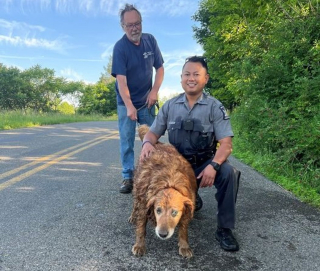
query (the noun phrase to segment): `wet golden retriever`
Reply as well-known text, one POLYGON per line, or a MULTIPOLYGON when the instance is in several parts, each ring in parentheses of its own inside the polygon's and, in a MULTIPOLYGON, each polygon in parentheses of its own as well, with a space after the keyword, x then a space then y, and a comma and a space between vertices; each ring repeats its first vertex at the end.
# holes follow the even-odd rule
MULTIPOLYGON (((137 256, 141 256, 145 254, 146 250, 145 242, 146 228, 147 221, 151 220, 155 227, 155 232, 158 237, 163 240, 168 239, 173 235, 176 226, 179 226, 178 237, 179 254, 188 258, 192 257, 193 253, 188 242, 188 225, 193 216, 195 205, 195 197, 197 185, 195 176, 191 166, 177 151, 171 144, 156 143, 155 150, 150 156, 138 164, 134 177, 133 194, 133 212, 128 220, 136 226, 136 242, 132 249, 133 254, 137 256)), ((149 128, 147 125, 141 125, 138 130, 141 140, 149 128)))

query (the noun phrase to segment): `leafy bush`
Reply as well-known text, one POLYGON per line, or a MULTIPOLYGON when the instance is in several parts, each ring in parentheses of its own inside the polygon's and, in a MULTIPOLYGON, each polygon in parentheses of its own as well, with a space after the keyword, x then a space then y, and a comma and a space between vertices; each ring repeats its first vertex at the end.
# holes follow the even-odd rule
POLYGON ((71 105, 67 102, 63 102, 57 106, 57 111, 63 114, 75 114, 75 110, 74 106, 71 105))

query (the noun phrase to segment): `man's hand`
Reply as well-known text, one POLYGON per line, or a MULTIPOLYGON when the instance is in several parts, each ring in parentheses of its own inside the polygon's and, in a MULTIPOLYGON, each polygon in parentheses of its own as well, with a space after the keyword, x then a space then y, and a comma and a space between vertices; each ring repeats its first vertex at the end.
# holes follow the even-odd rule
POLYGON ((152 89, 149 94, 147 98, 147 101, 146 101, 148 108, 152 107, 157 101, 158 99, 157 95, 157 91, 153 89, 152 89))
POLYGON ((137 119, 137 111, 135 107, 134 107, 132 103, 130 106, 127 106, 127 115, 131 120, 136 121, 137 119))
POLYGON ((143 148, 142 148, 139 160, 141 161, 149 157, 155 149, 151 143, 150 142, 146 142, 145 144, 144 142, 143 148))
POLYGON ((198 179, 202 178, 200 185, 201 189, 203 187, 212 187, 212 186, 214 183, 216 175, 216 171, 209 163, 209 165, 205 167, 205 169, 197 176, 197 180, 198 179))
MULTIPOLYGON (((226 137, 224 138, 219 140, 220 145, 216 152, 215 156, 214 157, 214 161, 221 165, 225 162, 231 153, 232 151, 232 138, 230 137, 226 137)), ((211 187, 214 183, 217 172, 210 164, 197 176, 197 180, 198 179, 202 178, 200 185, 200 187, 211 187)))
POLYGON ((164 77, 164 68, 165 67, 161 66, 156 71, 154 83, 152 88, 147 98, 147 104, 148 108, 152 107, 156 102, 158 98, 158 93, 164 77))

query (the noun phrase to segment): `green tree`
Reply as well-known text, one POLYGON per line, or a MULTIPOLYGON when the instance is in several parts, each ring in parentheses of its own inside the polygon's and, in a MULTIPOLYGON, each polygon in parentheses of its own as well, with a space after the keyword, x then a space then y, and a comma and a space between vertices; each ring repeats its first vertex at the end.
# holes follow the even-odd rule
POLYGON ((101 75, 99 80, 96 84, 87 86, 85 88, 80 99, 80 103, 78 111, 81 113, 89 114, 94 113, 98 113, 106 115, 112 115, 116 114, 117 104, 116 98, 115 83, 115 78, 111 76, 111 62, 112 58, 110 56, 107 67, 103 67, 104 71, 101 75))
POLYGON ((58 106, 62 100, 62 96, 69 94, 73 97, 79 97, 84 87, 84 83, 80 82, 70 82, 61 77, 56 77, 54 69, 41 68, 41 66, 37 65, 23 71, 16 68, 8 67, 0 64, 0 109, 11 110, 25 110, 29 109, 41 112, 56 111, 58 106))
POLYGON ((251 69, 261 61, 261 57, 268 46, 268 42, 266 42, 268 30, 274 22, 269 10, 271 1, 257 1, 245 0, 241 1, 223 0, 207 0, 201 1, 199 9, 193 17, 195 21, 200 22, 200 27, 194 27, 195 39, 203 46, 208 63, 209 71, 211 79, 209 83, 210 93, 219 99, 225 104, 227 108, 232 109, 235 105, 240 103, 246 83, 250 80, 252 75, 251 69))
POLYGON ((57 105, 61 102, 60 95, 61 95, 60 90, 65 83, 66 83, 64 78, 55 77, 55 71, 51 69, 46 68, 42 68, 38 65, 36 65, 20 73, 24 81, 28 82, 30 87, 28 91, 29 97, 28 103, 28 107, 41 112, 47 112, 52 110, 56 110, 57 105))
POLYGON ((27 108, 30 97, 30 91, 31 85, 24 81, 24 80, 19 69, 10 67, 6 67, 0 63, 0 109, 8 110, 25 109, 27 108))
POLYGON ((91 85, 86 86, 82 96, 81 95, 78 111, 85 114, 98 113, 106 115, 112 115, 116 113, 116 101, 115 96, 114 83, 110 83, 109 86, 102 82, 98 82, 97 84, 91 85))

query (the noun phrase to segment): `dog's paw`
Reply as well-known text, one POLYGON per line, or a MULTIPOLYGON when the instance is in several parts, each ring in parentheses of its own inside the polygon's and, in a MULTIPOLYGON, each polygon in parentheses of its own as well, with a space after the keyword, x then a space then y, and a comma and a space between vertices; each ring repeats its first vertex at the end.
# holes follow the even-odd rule
POLYGON ((140 246, 136 244, 132 247, 132 253, 136 256, 143 256, 146 252, 146 247, 144 246, 140 246))
POLYGON ((184 248, 180 247, 179 250, 179 254, 184 257, 187 258, 191 258, 193 255, 193 253, 191 249, 189 248, 191 247, 184 248))
POLYGON ((128 219, 128 222, 132 224, 136 224, 136 220, 137 222, 136 218, 136 216, 135 218, 132 214, 128 219))

